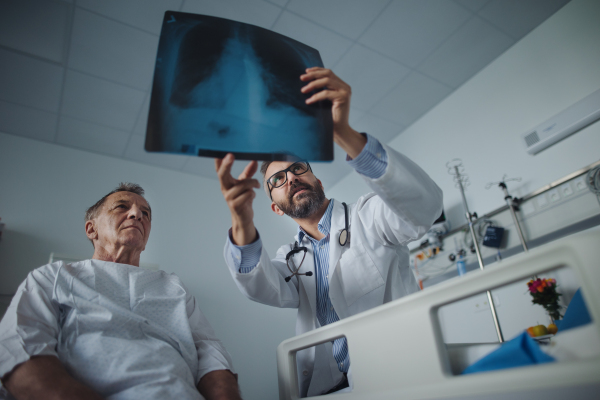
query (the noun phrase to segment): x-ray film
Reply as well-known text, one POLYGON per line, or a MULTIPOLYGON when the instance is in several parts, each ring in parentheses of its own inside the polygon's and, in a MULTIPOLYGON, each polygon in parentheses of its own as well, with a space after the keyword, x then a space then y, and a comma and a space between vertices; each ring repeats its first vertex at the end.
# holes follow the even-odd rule
POLYGON ((304 102, 312 94, 304 94, 299 90, 308 83, 299 80, 306 68, 323 65, 318 51, 295 40, 260 27, 220 18, 201 15, 167 11, 163 22, 154 75, 145 146, 146 151, 153 151, 214 157, 221 157, 230 152, 238 159, 277 160, 305 159, 311 161, 333 161, 333 149, 331 103, 325 102, 309 105, 304 102))

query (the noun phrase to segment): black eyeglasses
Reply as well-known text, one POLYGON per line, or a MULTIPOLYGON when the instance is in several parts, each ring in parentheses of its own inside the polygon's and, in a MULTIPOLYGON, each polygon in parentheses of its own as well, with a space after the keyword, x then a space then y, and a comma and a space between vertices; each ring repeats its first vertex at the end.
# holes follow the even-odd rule
POLYGON ((280 187, 284 185, 287 181, 287 171, 291 172, 297 176, 301 175, 309 171, 312 171, 308 162, 306 161, 299 161, 292 164, 287 168, 283 170, 279 171, 274 174, 266 181, 269 186, 269 193, 272 201, 272 195, 271 193, 272 189, 280 187))

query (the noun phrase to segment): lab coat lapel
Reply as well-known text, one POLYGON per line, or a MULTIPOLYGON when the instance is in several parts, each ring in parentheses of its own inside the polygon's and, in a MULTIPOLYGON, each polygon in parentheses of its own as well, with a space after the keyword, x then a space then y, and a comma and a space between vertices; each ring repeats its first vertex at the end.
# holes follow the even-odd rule
MULTIPOLYGON (((306 256, 299 272, 304 273, 311 271, 313 275, 309 277, 304 275, 297 276, 300 282, 300 287, 303 288, 306 293, 313 315, 316 315, 316 278, 314 262, 314 254, 310 240, 304 237, 303 240, 299 245, 300 247, 304 246, 308 249, 306 256)), ((299 266, 303 257, 303 252, 301 252, 292 257, 296 266, 299 266)), ((298 241, 298 236, 296 236, 294 241, 298 241)), ((292 278, 296 280, 296 277, 292 278)))
MULTIPOLYGON (((332 199, 334 203, 331 220, 330 237, 329 277, 333 277, 337 265, 342 253, 343 248, 339 243, 340 232, 345 228, 345 217, 344 208, 341 202, 336 201, 332 199)), ((351 238, 349 238, 345 248, 349 245, 351 238)), ((350 206, 348 206, 348 213, 350 218, 350 206)))

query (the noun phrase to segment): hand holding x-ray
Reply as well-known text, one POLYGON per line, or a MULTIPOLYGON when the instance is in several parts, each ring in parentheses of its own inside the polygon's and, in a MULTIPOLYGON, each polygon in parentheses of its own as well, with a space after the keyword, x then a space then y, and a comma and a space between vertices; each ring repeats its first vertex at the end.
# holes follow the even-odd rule
POLYGON ((310 93, 313 91, 318 91, 306 100, 306 104, 312 104, 319 101, 329 100, 332 104, 331 109, 333 124, 333 139, 351 158, 355 158, 363 148, 367 139, 351 128, 349 124, 349 118, 351 94, 351 87, 337 76, 331 70, 318 67, 307 68, 306 73, 301 76, 301 80, 309 83, 301 89, 302 93, 310 93))

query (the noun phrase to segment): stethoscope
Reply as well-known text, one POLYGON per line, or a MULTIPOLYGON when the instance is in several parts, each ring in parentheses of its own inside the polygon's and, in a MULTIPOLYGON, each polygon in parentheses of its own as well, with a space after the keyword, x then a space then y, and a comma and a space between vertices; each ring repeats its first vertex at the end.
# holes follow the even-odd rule
MULTIPOLYGON (((294 275, 301 276, 299 275, 311 276, 314 274, 310 271, 303 273, 298 272, 302 265, 308 250, 305 246, 299 247, 297 241, 296 241, 291 251, 287 253, 286 258, 286 264, 288 269, 292 274, 284 279, 287 283, 294 275), (291 257, 295 254, 301 252, 305 252, 298 268, 294 269, 289 265, 289 261, 291 257)), ((344 205, 345 219, 345 228, 341 231, 339 236, 338 241, 341 246, 345 246, 347 244, 349 237, 349 227, 348 212, 346 203, 342 202, 343 207, 344 205)))

